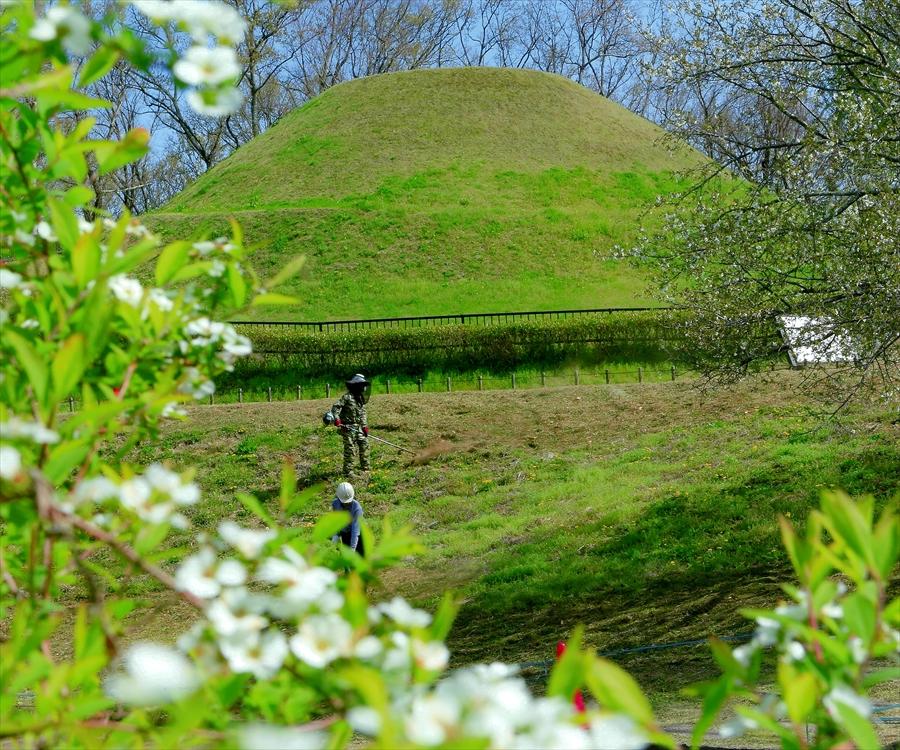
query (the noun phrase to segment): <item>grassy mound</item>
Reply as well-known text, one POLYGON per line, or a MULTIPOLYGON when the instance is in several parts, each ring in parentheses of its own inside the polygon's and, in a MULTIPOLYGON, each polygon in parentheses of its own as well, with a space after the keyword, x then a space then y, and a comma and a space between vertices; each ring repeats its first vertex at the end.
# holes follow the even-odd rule
POLYGON ((615 245, 635 239, 642 215, 658 196, 678 189, 677 171, 698 163, 701 157, 694 151, 670 152, 660 141, 663 132, 644 119, 564 78, 534 71, 466 68, 405 72, 352 81, 330 89, 224 160, 147 220, 167 237, 224 232, 230 215, 242 222, 248 242, 260 246, 253 264, 263 272, 273 272, 295 255, 307 256, 306 269, 285 289, 303 300, 295 308, 257 311, 259 318, 316 319, 636 305, 650 301, 641 273, 610 256, 615 245))

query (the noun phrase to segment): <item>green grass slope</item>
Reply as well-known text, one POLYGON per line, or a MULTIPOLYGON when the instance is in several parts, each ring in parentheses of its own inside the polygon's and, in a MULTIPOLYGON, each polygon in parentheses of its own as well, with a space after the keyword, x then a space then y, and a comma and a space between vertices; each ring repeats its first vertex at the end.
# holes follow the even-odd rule
POLYGON ((205 174, 147 221, 168 237, 224 232, 230 215, 242 222, 248 242, 259 247, 253 263, 263 273, 273 272, 295 255, 307 256, 306 270, 285 289, 303 300, 295 308, 259 311, 260 318, 312 319, 632 305, 650 301, 641 273, 610 256, 613 246, 635 239, 643 215, 658 196, 678 189, 677 171, 698 164, 701 157, 687 148, 675 153, 661 144, 662 131, 644 119, 562 77, 531 71, 481 68, 461 68, 398 73, 357 80, 337 86, 298 109, 205 174))
MULTIPOLYGON (((583 622, 588 644, 602 650, 744 632, 749 628, 737 609, 774 604, 790 574, 777 526, 778 513, 803 524, 822 487, 839 486, 855 494, 872 493, 883 503, 896 491, 900 465, 898 427, 883 407, 856 407, 839 423, 823 421, 814 404, 796 395, 797 373, 783 373, 706 396, 690 384, 588 386, 519 391, 375 396, 369 407, 372 433, 418 450, 431 446, 424 464, 377 443, 372 448, 374 469, 367 481, 357 482, 358 493, 376 537, 385 518, 411 525, 427 552, 388 573, 377 599, 399 593, 432 608, 444 590, 455 589, 464 602, 450 639, 456 663, 497 659, 524 661, 550 659, 555 642, 583 622)), ((195 407, 186 423, 168 426, 158 443, 139 448, 132 457, 144 464, 157 459, 197 467, 205 501, 191 511, 196 528, 212 529, 225 517, 256 524, 235 498, 235 491, 253 491, 276 513, 282 461, 294 463, 301 486, 323 481, 322 491, 290 523, 303 529, 327 510, 340 467, 340 436, 321 426, 320 415, 331 401, 313 401, 195 407)), ((709 675, 712 668, 707 648, 631 656, 623 661, 651 689, 664 691, 709 675)), ((191 613, 175 608, 147 627, 147 636, 172 638, 186 625, 191 613)))

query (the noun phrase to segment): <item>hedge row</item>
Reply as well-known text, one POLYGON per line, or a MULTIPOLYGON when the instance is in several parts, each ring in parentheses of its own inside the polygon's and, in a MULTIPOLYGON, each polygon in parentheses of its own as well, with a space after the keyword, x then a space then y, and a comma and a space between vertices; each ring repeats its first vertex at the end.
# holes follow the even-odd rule
POLYGON ((240 363, 236 376, 244 377, 288 369, 299 377, 314 378, 341 377, 349 371, 361 370, 371 374, 420 375, 429 372, 463 372, 481 369, 497 372, 507 372, 524 366, 549 368, 571 362, 586 364, 626 362, 681 362, 685 356, 683 341, 676 332, 679 318, 667 313, 624 313, 584 316, 565 320, 533 321, 487 326, 451 325, 422 327, 369 329, 337 332, 320 332, 288 327, 276 328, 244 327, 241 331, 252 338, 255 354, 240 363))

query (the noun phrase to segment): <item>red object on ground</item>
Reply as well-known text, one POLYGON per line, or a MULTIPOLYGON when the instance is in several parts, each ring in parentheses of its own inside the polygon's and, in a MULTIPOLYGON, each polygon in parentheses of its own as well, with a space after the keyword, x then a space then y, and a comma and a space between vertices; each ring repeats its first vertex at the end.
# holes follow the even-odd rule
MULTIPOLYGON (((578 713, 585 713, 586 710, 584 698, 581 690, 576 690, 572 699, 573 705, 578 713)), ((561 658, 566 649, 566 643, 559 641, 556 648, 556 657, 558 661, 561 658)))

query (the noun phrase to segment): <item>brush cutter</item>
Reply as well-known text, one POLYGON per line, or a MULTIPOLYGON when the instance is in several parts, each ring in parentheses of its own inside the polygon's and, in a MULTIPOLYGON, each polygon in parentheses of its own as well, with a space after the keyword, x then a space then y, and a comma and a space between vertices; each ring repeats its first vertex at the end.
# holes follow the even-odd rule
MULTIPOLYGON (((417 455, 415 451, 409 449, 401 446, 389 441, 376 436, 369 433, 367 437, 370 439, 386 444, 399 450, 413 455, 417 455)), ((357 434, 360 432, 360 428, 354 425, 341 425, 347 428, 352 433, 357 434)))

